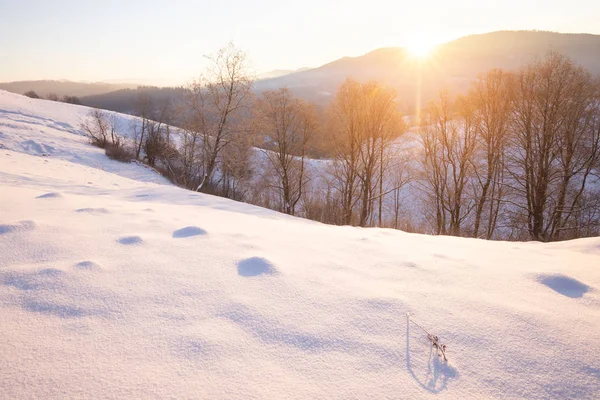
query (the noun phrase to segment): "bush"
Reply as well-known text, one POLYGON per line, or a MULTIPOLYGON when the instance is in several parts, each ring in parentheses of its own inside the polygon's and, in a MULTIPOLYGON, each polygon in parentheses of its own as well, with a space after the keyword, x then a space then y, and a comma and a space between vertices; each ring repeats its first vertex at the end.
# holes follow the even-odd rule
POLYGON ((121 162, 127 163, 131 162, 135 158, 133 152, 124 146, 116 144, 107 143, 105 147, 105 154, 111 159, 121 162))
POLYGON ((81 105, 82 103, 79 97, 75 96, 71 96, 65 95, 62 100, 62 102, 72 104, 81 105))
POLYGON ((179 180, 176 178, 183 174, 181 167, 173 167, 166 165, 157 165, 154 169, 161 175, 166 178, 171 182, 176 185, 180 186, 179 180))
POLYGON ((35 91, 31 90, 25 93, 24 94, 24 95, 30 98, 39 99, 40 97, 35 91))
POLYGON ((105 148, 110 144, 119 147, 122 145, 121 137, 117 134, 117 120, 115 115, 110 116, 109 114, 97 109, 91 109, 87 118, 81 122, 80 127, 89 138, 91 144, 101 148, 105 148))

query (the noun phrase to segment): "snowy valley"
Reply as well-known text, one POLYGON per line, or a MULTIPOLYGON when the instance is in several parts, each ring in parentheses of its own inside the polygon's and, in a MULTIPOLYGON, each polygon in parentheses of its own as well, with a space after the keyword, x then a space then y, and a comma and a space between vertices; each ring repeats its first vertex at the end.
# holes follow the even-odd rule
MULTIPOLYGON (((600 395, 600 362, 596 351, 600 344, 600 237, 546 244, 535 242, 494 242, 475 239, 411 234, 389 229, 330 226, 221 198, 180 189, 147 167, 110 160, 82 134, 78 125, 90 110, 86 107, 33 99, 0 90, 0 359, 0 399, 48 398, 360 399, 479 398, 539 399, 598 399, 600 395), (447 363, 439 358, 419 324, 446 345, 447 363)), ((133 117, 118 114, 125 123, 133 117)))

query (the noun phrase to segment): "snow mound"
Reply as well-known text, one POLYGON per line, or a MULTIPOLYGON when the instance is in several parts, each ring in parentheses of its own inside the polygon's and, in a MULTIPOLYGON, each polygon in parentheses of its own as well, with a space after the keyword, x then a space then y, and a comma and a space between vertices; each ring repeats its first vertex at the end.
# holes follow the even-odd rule
POLYGON ((74 268, 78 270, 100 270, 101 268, 100 264, 97 263, 93 261, 81 261, 74 265, 74 268))
POLYGON ((39 155, 52 155, 55 151, 54 147, 48 144, 38 143, 33 140, 28 140, 21 142, 21 146, 26 153, 33 153, 39 155))
POLYGON ((203 229, 195 226, 189 226, 177 230, 173 232, 172 237, 175 238, 187 238, 195 236, 202 236, 207 234, 206 230, 203 229))
POLYGON ((238 262, 238 275, 246 277, 250 277, 262 275, 269 275, 276 274, 277 270, 273 264, 265 258, 259 257, 251 257, 242 260, 238 262))
POLYGON ((38 196, 35 198, 40 199, 46 199, 59 198, 63 197, 61 193, 55 192, 50 192, 38 196))
POLYGON ((57 288, 56 279, 61 277, 63 271, 51 268, 46 268, 38 271, 30 272, 11 272, 7 273, 3 276, 2 285, 9 286, 24 291, 45 289, 50 290, 57 288))
POLYGON ((0 224, 0 235, 9 234, 9 233, 26 232, 33 231, 36 227, 36 223, 33 221, 28 220, 24 221, 20 221, 14 224, 0 224))
POLYGON ((571 298, 580 298, 591 289, 589 286, 573 278, 560 274, 556 274, 554 275, 541 275, 537 278, 539 282, 545 285, 556 292, 571 298))
POLYGON ((79 318, 88 315, 88 312, 83 308, 73 304, 63 304, 50 301, 25 300, 23 304, 23 309, 35 313, 45 314, 62 318, 79 318))
POLYGON ((118 243, 125 245, 139 245, 143 243, 143 239, 139 236, 126 236, 118 239, 118 243))
POLYGON ((99 214, 108 214, 110 211, 108 209, 100 207, 101 208, 81 208, 76 210, 76 212, 80 213, 99 214))
POLYGON ((90 307, 89 300, 94 294, 77 291, 78 282, 63 271, 55 268, 43 268, 38 270, 0 271, 0 281, 4 287, 12 288, 13 296, 8 303, 35 316, 39 314, 63 319, 78 318, 94 315, 101 315, 101 307, 90 307))

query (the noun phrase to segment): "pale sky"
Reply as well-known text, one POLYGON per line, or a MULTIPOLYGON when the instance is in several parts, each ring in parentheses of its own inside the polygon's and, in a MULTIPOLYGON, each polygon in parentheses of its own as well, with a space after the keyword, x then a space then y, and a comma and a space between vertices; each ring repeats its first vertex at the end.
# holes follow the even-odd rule
POLYGON ((39 79, 61 79, 93 81, 112 80, 146 80, 150 83, 182 83, 199 75, 206 63, 203 56, 211 54, 231 41, 248 54, 256 73, 279 69, 293 69, 318 66, 344 56, 357 56, 381 47, 402 46, 419 40, 441 43, 469 34, 505 30, 531 29, 579 33, 600 33, 600 1, 590 0, 513 0, 495 1, 473 0, 412 0, 315 0, 293 1, 257 0, 199 1, 187 0, 0 0, 0 82, 39 79))

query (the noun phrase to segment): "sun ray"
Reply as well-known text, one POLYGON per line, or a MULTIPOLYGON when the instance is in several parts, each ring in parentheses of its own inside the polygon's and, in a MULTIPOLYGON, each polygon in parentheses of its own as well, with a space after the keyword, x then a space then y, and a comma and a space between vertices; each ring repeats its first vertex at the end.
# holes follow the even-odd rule
POLYGON ((433 39, 426 34, 416 34, 409 38, 405 43, 405 47, 411 56, 418 59, 422 59, 426 58, 431 55, 437 44, 433 39))
POLYGON ((415 40, 407 43, 406 48, 411 55, 416 58, 422 59, 428 57, 432 52, 436 45, 425 40, 415 40))

